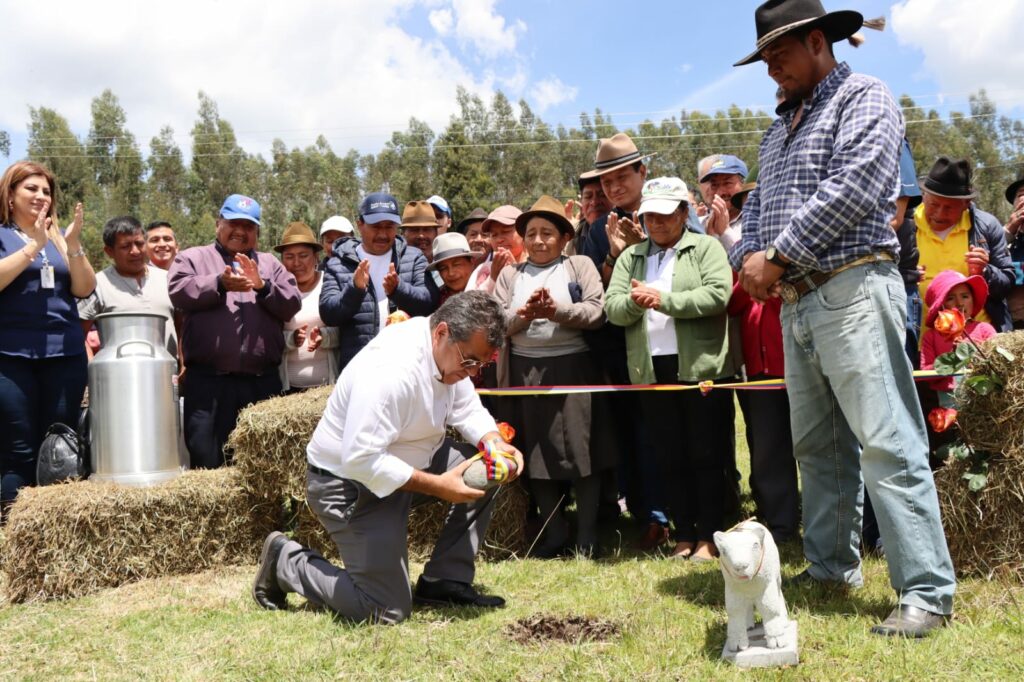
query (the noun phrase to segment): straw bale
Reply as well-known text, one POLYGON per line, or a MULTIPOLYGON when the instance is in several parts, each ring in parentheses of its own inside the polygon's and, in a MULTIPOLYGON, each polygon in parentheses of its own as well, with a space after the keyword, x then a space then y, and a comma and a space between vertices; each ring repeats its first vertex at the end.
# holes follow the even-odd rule
POLYGON ((241 411, 234 430, 230 436, 227 447, 233 454, 232 461, 239 471, 245 488, 259 499, 276 499, 289 496, 304 500, 306 485, 306 447, 325 409, 332 386, 323 386, 299 393, 269 399, 252 405, 241 411))
POLYGON ((998 576, 1010 576, 1024 582, 1024 453, 1018 451, 1006 457, 998 457, 989 461, 988 483, 979 493, 971 492, 962 477, 969 467, 968 463, 951 459, 935 475, 943 521, 953 563, 959 575, 987 578, 998 576))
POLYGON ((256 561, 263 538, 273 526, 273 510, 257 502, 243 489, 238 471, 229 468, 186 472, 173 481, 146 488, 80 481, 21 490, 11 510, 0 557, 9 601, 17 602, 35 599, 71 598, 145 578, 192 573, 227 564, 250 564, 256 561))
POLYGON ((1004 382, 1003 388, 983 397, 962 383, 956 394, 958 411, 957 422, 965 441, 976 450, 1016 457, 1024 455, 1024 332, 1017 331, 998 335, 982 345, 986 358, 976 355, 971 364, 970 374, 997 374, 1004 382), (1015 360, 1011 362, 994 350, 998 345, 1015 355, 1015 360))
MULTIPOLYGON (((328 386, 260 402, 243 410, 227 445, 233 452, 233 461, 243 480, 243 486, 257 499, 295 509, 294 526, 296 540, 320 552, 329 558, 337 558, 335 546, 305 502, 307 462, 305 449, 326 406, 332 387, 328 386)), ((525 493, 519 485, 509 485, 496 499, 491 522, 479 555, 485 558, 495 559, 523 553, 526 548, 524 528, 527 502, 525 493)), ((447 513, 447 505, 438 500, 421 505, 412 510, 409 521, 409 551, 414 560, 428 557, 447 513)), ((279 528, 284 529, 287 524, 282 520, 279 528)))

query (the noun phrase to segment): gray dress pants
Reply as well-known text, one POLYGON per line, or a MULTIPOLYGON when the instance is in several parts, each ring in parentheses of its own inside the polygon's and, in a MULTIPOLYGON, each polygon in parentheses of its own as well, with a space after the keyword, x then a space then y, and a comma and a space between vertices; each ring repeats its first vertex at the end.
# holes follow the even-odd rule
MULTIPOLYGON (((383 498, 376 497, 363 485, 354 481, 308 472, 307 501, 337 546, 344 568, 333 565, 320 554, 293 541, 285 543, 277 563, 277 579, 282 588, 299 593, 312 603, 326 607, 343 617, 358 621, 397 623, 411 615, 412 593, 408 570, 407 529, 410 508, 435 498, 399 490, 383 498)), ((423 573, 431 578, 473 583, 475 570, 474 559, 490 519, 496 487, 474 503, 451 505, 443 528, 423 573)), ((475 452, 475 447, 446 440, 434 455, 427 472, 439 474, 454 468, 475 452)))

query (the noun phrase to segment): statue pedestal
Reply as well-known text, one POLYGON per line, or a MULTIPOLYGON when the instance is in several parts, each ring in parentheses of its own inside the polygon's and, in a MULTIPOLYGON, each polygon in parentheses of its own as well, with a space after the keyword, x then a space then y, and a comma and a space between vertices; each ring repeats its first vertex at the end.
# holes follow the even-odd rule
POLYGON ((739 651, 728 651, 723 647, 721 659, 742 668, 775 667, 799 664, 798 635, 798 626, 796 620, 790 620, 786 632, 784 645, 774 649, 767 648, 763 628, 760 623, 748 630, 749 648, 739 651))

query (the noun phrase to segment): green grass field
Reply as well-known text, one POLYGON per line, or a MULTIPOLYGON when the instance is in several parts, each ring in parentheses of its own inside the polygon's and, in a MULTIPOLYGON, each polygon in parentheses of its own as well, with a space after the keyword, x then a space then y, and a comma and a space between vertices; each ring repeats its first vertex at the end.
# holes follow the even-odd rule
MULTIPOLYGON (((449 609, 416 611, 410 621, 395 627, 367 627, 341 622, 293 597, 289 613, 272 613, 257 609, 249 594, 254 567, 230 568, 205 574, 148 581, 63 603, 0 605, 0 679, 159 679, 188 680, 255 679, 576 680, 760 679, 859 680, 1024 679, 1024 588, 1018 584, 966 580, 957 594, 955 622, 934 637, 920 641, 890 640, 867 632, 895 604, 883 561, 871 558, 865 561, 866 588, 846 594, 814 586, 786 592, 787 603, 800 626, 800 666, 782 670, 740 671, 718 660, 726 632, 722 579, 718 566, 669 561, 653 554, 639 555, 627 548, 638 528, 623 520, 606 538, 609 551, 603 560, 518 560, 479 564, 478 586, 508 598, 508 607, 495 611, 449 609), (586 617, 612 622, 620 631, 603 641, 564 642, 532 638, 519 642, 509 633, 517 621, 540 615, 586 617)), ((803 570, 799 547, 782 547, 784 574, 803 570)))

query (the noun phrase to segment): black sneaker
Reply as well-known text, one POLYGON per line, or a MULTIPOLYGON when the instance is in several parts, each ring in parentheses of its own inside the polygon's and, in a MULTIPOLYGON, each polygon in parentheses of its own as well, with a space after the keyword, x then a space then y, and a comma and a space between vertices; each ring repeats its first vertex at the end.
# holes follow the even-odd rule
POLYGON ((472 606, 488 608, 499 608, 505 606, 505 600, 499 596, 489 595, 481 595, 470 584, 451 580, 426 581, 422 576, 418 579, 414 595, 414 602, 421 605, 444 606, 472 606))
POLYGON ((253 598, 262 608, 270 610, 287 610, 286 592, 281 588, 276 578, 276 567, 278 559, 284 545, 289 540, 284 534, 274 531, 268 535, 264 542, 252 591, 253 598))

